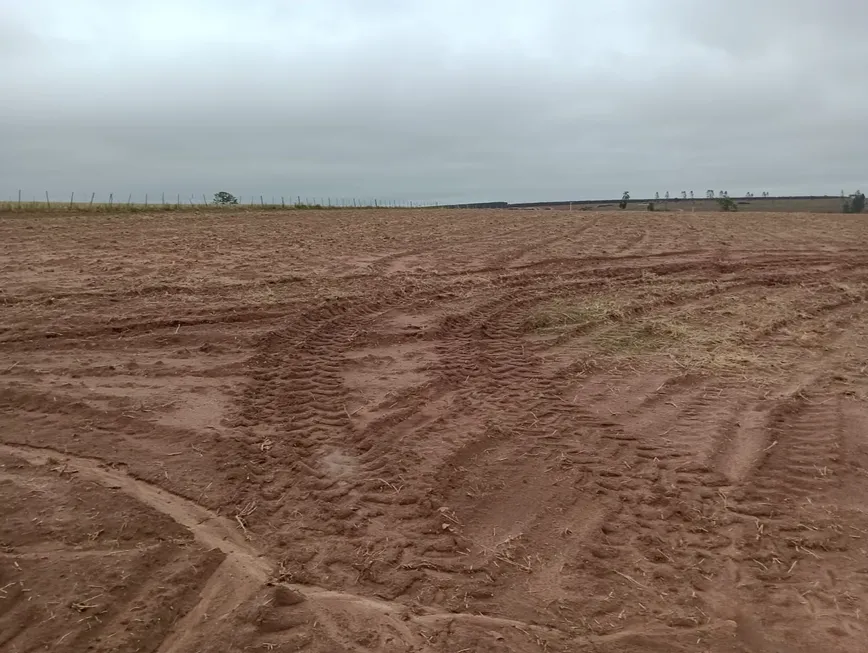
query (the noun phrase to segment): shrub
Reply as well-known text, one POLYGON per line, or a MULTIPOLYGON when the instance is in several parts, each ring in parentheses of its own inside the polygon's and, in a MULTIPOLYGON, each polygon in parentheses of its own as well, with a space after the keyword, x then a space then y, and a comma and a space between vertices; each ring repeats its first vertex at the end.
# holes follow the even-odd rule
POLYGON ((725 197, 719 197, 717 201, 722 211, 729 212, 733 212, 738 210, 738 206, 736 202, 732 199, 724 196, 725 197))
POLYGON ((861 191, 858 191, 844 202, 843 207, 843 213, 862 213, 865 207, 865 196, 861 191))
POLYGON ((630 196, 629 191, 625 191, 622 196, 621 202, 619 204, 619 208, 623 210, 627 208, 628 202, 630 200, 630 196))
POLYGON ((237 205, 238 201, 235 196, 225 191, 220 191, 214 195, 213 203, 216 205, 237 205))

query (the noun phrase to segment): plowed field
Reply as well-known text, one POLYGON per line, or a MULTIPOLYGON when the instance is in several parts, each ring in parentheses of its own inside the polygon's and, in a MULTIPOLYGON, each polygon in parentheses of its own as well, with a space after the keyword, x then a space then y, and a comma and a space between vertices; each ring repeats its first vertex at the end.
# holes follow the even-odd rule
POLYGON ((199 652, 638 652, 864 653, 868 642, 868 217, 820 215, 363 210, 342 211, 2 217, 0 229, 0 651, 199 652))

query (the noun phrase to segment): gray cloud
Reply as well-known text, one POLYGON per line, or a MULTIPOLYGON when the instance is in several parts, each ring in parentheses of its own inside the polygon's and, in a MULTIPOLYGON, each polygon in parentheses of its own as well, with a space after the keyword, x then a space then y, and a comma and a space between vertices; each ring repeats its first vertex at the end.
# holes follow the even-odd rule
POLYGON ((868 45, 861 36, 868 8, 861 0, 703 0, 613 0, 603 3, 558 0, 443 1, 260 0, 244 6, 224 0, 130 2, 41 0, 0 0, 0 144, 0 199, 23 189, 25 196, 88 194, 197 196, 224 188, 242 196, 365 197, 448 201, 565 199, 613 196, 628 188, 636 195, 722 187, 733 192, 832 193, 865 185, 868 156, 860 140, 868 123, 868 45))

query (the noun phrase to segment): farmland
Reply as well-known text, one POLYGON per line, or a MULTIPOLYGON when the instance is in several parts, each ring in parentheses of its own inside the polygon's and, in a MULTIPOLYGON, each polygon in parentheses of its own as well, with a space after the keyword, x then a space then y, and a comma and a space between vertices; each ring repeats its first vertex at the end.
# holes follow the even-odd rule
POLYGON ((426 652, 485 651, 635 653, 647 651, 860 652, 868 649, 868 219, 858 215, 426 210, 257 211, 228 209, 165 213, 19 213, 0 216, 0 647, 5 651, 203 651, 426 652))

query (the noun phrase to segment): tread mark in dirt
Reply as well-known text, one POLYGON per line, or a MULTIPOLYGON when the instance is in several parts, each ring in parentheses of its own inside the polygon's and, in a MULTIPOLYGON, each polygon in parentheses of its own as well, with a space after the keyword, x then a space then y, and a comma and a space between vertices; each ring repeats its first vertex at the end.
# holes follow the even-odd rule
MULTIPOLYGON (((172 519, 189 530, 200 544, 221 550, 227 557, 201 591, 199 604, 178 622, 159 650, 165 653, 185 651, 216 623, 230 618, 268 583, 275 571, 275 565, 262 555, 229 520, 198 505, 120 471, 103 466, 99 461, 70 455, 47 449, 0 443, 0 453, 22 459, 35 466, 43 466, 57 460, 81 478, 127 494, 172 519)), ((452 621, 496 627, 518 627, 539 633, 560 634, 557 629, 506 618, 456 612, 440 612, 427 608, 412 610, 404 605, 311 586, 283 583, 285 587, 300 594, 304 601, 314 605, 319 618, 328 621, 329 610, 356 611, 360 618, 380 617, 407 639, 408 644, 419 646, 423 640, 405 624, 421 627, 452 621)))

